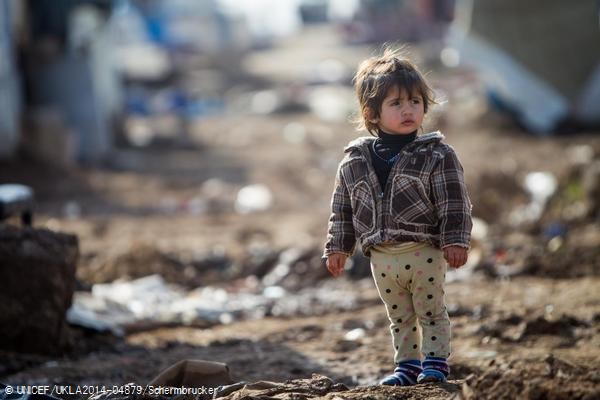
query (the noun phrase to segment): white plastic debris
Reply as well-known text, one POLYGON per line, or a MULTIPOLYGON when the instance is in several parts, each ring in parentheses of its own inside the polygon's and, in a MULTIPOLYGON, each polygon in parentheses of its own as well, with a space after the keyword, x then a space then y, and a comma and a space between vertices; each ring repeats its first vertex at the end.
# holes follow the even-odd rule
POLYGON ((247 214, 255 212, 267 211, 272 205, 273 197, 269 188, 262 184, 254 184, 243 187, 238 193, 235 203, 235 211, 241 214, 247 214))
POLYGON ((483 220, 479 218, 473 217, 472 220, 472 225, 473 223, 471 235, 473 239, 480 241, 483 241, 487 237, 489 228, 488 229, 488 224, 483 220))
POLYGON ((267 286, 263 291, 263 295, 267 298, 274 299, 278 299, 284 297, 286 293, 285 289, 279 286, 267 286))
POLYGON ((558 186, 557 180, 554 175, 548 172, 543 172, 537 171, 528 173, 524 180, 524 187, 531 197, 530 203, 522 207, 516 209, 510 214, 509 218, 511 224, 516 226, 525 223, 537 221, 543 214, 547 202, 556 191, 558 186))
POLYGON ((524 182, 525 187, 531 196, 534 202, 544 203, 553 195, 557 188, 558 183, 554 175, 548 172, 532 172, 526 175, 524 182))
MULTIPOLYGON (((225 324, 241 319, 253 319, 262 318, 266 315, 282 316, 305 315, 319 315, 338 310, 351 310, 357 307, 362 285, 360 280, 350 290, 344 281, 327 281, 320 285, 307 287, 297 292, 291 292, 278 285, 255 287, 240 291, 238 287, 234 292, 218 287, 207 286, 188 291, 179 286, 166 283, 160 275, 153 275, 130 281, 121 280, 110 283, 93 285, 91 292, 75 292, 73 299, 73 303, 67 314, 67 322, 100 331, 109 331, 117 335, 121 335, 143 329, 149 329, 166 324, 192 325, 205 327, 217 324, 225 324)), ((369 288, 372 282, 368 278, 364 286, 369 288)), ((350 336, 359 337, 361 332, 357 331, 350 336)))
POLYGON ((366 332, 363 328, 356 328, 347 332, 344 337, 345 340, 354 341, 361 339, 365 336, 366 332))

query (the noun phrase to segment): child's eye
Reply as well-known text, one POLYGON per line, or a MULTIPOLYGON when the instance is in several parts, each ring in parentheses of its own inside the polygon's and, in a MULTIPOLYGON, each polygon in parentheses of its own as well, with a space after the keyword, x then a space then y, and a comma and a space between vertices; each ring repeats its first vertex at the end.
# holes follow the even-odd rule
POLYGON ((411 100, 413 104, 419 104, 421 103, 421 99, 417 98, 414 98, 411 100))

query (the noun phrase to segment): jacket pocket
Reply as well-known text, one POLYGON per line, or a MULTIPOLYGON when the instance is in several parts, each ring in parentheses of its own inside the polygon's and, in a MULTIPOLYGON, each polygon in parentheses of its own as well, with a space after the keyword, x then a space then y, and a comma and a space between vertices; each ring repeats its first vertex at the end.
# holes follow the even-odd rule
POLYGON ((361 234, 369 231, 373 228, 375 221, 375 207, 373 195, 367 183, 364 180, 357 183, 353 188, 351 193, 352 215, 353 224, 360 235, 361 234))
POLYGON ((437 225, 437 218, 435 212, 435 208, 429 199, 425 191, 422 181, 418 178, 406 175, 398 175, 394 177, 392 187, 392 195, 390 203, 390 213, 393 217, 394 222, 413 225, 437 225))

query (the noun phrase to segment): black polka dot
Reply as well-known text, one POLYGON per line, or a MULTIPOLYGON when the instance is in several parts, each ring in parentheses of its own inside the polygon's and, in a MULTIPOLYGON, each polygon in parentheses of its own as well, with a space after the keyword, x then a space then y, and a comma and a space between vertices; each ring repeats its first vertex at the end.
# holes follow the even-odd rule
POLYGON ((428 295, 427 296, 428 299, 432 299, 433 297, 434 296, 430 294, 428 295))
POLYGON ((428 263, 432 263, 433 261, 433 259, 432 258, 428 258, 427 261, 428 263))
POLYGON ((386 293, 390 293, 391 291, 391 289, 386 289, 386 293))
POLYGON ((397 273, 396 278, 399 278, 399 275, 397 273))
POLYGON ((435 325, 435 323, 436 322, 432 321, 431 320, 430 325, 434 326, 432 325, 435 325))
POLYGON ((395 349, 398 350, 399 348, 399 346, 395 346, 395 349))
POLYGON ((402 319, 400 317, 398 320, 397 318, 397 323, 402 323, 402 319))
POLYGON ((409 284, 412 284, 412 280, 409 280, 409 284))
POLYGON ((434 352, 430 352, 429 354, 430 356, 434 356, 436 354, 434 352))
POLYGON ((399 328, 396 328, 395 331, 397 334, 399 332, 399 328))
POLYGON ((417 349, 418 346, 415 344, 413 345, 413 349, 417 349))
POLYGON ((418 329, 415 327, 414 326, 412 330, 415 331, 418 329))
POLYGON ((398 306, 396 305, 392 305, 392 309, 394 309, 394 310, 398 308, 398 306))
POLYGON ((428 316, 432 316, 432 312, 429 311, 425 314, 428 316))
POLYGON ((434 280, 433 276, 432 278, 431 276, 429 279, 430 282, 433 282, 434 280))
POLYGON ((385 273, 382 273, 381 276, 384 277, 386 276, 385 273))
POLYGON ((434 341, 438 338, 436 336, 432 336, 431 339, 433 341, 434 341))
POLYGON ((406 266, 405 264, 405 269, 408 270, 412 267, 408 264, 406 266))

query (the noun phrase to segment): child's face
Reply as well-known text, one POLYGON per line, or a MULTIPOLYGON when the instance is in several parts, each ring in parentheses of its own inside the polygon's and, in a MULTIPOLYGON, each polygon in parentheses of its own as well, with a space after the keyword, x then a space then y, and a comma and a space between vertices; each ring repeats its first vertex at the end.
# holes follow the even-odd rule
POLYGON ((397 86, 390 89, 382 103, 379 117, 371 120, 371 122, 377 124, 380 130, 386 133, 396 135, 403 135, 412 133, 421 126, 424 116, 424 104, 422 96, 416 93, 410 95, 404 90, 400 90, 397 86))

